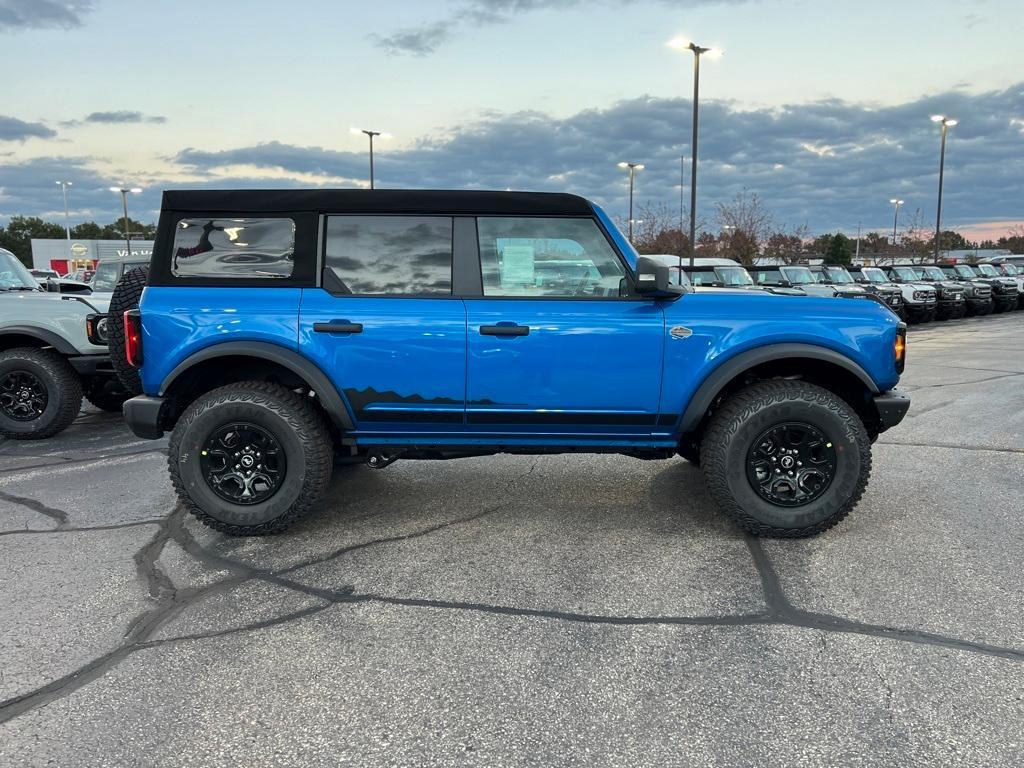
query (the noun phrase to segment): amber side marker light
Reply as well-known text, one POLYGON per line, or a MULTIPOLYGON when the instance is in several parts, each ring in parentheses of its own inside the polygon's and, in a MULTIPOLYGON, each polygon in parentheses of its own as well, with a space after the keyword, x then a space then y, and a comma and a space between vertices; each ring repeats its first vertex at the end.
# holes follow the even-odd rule
POLYGON ((906 349, 906 327, 902 325, 898 328, 894 344, 894 355, 896 371, 899 373, 903 373, 905 367, 906 349))

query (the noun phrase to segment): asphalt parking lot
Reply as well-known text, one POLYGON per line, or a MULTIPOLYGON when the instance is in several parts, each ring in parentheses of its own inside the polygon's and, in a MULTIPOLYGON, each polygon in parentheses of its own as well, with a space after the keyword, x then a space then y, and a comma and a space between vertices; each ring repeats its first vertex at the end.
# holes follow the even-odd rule
POLYGON ((66 433, 48 442, 0 442, 0 765, 611 765, 1020 765, 1024 760, 1024 323, 1023 313, 912 328, 904 386, 915 398, 907 421, 878 441, 869 492, 847 521, 815 540, 761 541, 740 536, 710 505, 697 470, 681 460, 650 462, 610 456, 501 457, 443 462, 399 462, 386 469, 340 468, 319 511, 282 536, 235 540, 209 531, 181 513, 166 477, 164 442, 138 441, 114 415, 86 411, 66 433))

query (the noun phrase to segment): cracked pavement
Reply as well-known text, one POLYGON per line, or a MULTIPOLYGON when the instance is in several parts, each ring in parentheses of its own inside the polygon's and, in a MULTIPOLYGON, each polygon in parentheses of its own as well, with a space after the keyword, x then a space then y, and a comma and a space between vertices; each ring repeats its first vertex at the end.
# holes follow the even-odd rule
POLYGON ((165 442, 136 441, 116 416, 86 410, 62 437, 36 443, 0 442, 0 765, 588 765, 1020 765, 1024 760, 1024 572, 1024 313, 911 328, 905 387, 915 398, 908 419, 876 444, 873 477, 865 497, 846 522, 814 540, 780 541, 745 538, 722 519, 705 495, 698 471, 681 460, 648 462, 613 456, 498 457, 441 462, 398 462, 385 470, 341 466, 315 513, 282 536, 235 540, 205 529, 179 508, 166 475, 165 442))

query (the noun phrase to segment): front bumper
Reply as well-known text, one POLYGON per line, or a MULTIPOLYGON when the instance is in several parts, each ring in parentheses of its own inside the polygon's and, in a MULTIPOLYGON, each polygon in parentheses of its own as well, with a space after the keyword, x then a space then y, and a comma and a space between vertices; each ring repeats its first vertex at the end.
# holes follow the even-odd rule
POLYGON ((880 431, 884 431, 900 423, 908 411, 910 404, 910 397, 897 389, 893 389, 875 396, 873 400, 879 417, 880 431))
POLYGON ((161 423, 161 412, 165 402, 164 398, 139 395, 124 402, 122 409, 124 418, 129 428, 136 436, 146 439, 157 439, 162 437, 164 433, 161 423))
POLYGON ((115 376, 114 371, 108 354, 91 354, 85 355, 70 356, 66 359, 79 376, 87 378, 97 376, 115 376))

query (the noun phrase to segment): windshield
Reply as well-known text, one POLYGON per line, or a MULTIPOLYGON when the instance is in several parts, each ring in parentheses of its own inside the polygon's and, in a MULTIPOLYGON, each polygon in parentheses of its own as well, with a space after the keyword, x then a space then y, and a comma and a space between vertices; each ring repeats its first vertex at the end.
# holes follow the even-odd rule
POLYGON ((869 268, 864 268, 860 271, 864 278, 873 283, 884 283, 889 281, 884 272, 880 268, 874 267, 869 268))
POLYGON ((998 277, 999 275, 995 268, 989 264, 981 264, 976 267, 983 275, 991 277, 998 277))
POLYGON ((686 272, 677 266, 669 266, 670 274, 670 279, 672 283, 679 285, 687 286, 691 285, 689 278, 686 272))
POLYGON ((784 277, 791 283, 796 285, 805 284, 811 284, 816 282, 816 281, 810 270, 805 267, 784 267, 781 270, 784 277))
POLYGON ((39 290, 39 286, 26 267, 12 254, 5 250, 0 250, 0 289, 12 290, 23 289, 39 290))
POLYGON ((955 265, 956 273, 965 278, 970 279, 977 277, 976 273, 972 270, 970 266, 962 264, 955 265))
POLYGON ((1005 273, 1010 276, 1016 276, 1022 273, 1015 265, 1007 263, 1003 263, 1002 267, 1005 273))
POLYGON ((113 291, 117 283, 120 276, 120 264, 116 262, 101 262, 97 267, 93 280, 93 290, 97 292, 104 292, 113 291))
POLYGON ((852 277, 845 268, 832 266, 833 267, 825 267, 824 270, 829 279, 834 283, 839 284, 849 284, 854 282, 852 277))
POLYGON ((727 286, 744 286, 753 285, 753 280, 745 268, 736 266, 738 267, 717 267, 715 270, 721 282, 727 286))
POLYGON ((937 267, 932 266, 923 268, 924 275, 933 280, 937 280, 941 281, 946 279, 946 277, 942 271, 942 270, 937 267))
POLYGON ((894 267, 893 270, 894 274, 901 280, 908 281, 914 281, 919 278, 912 268, 908 267, 894 267))

